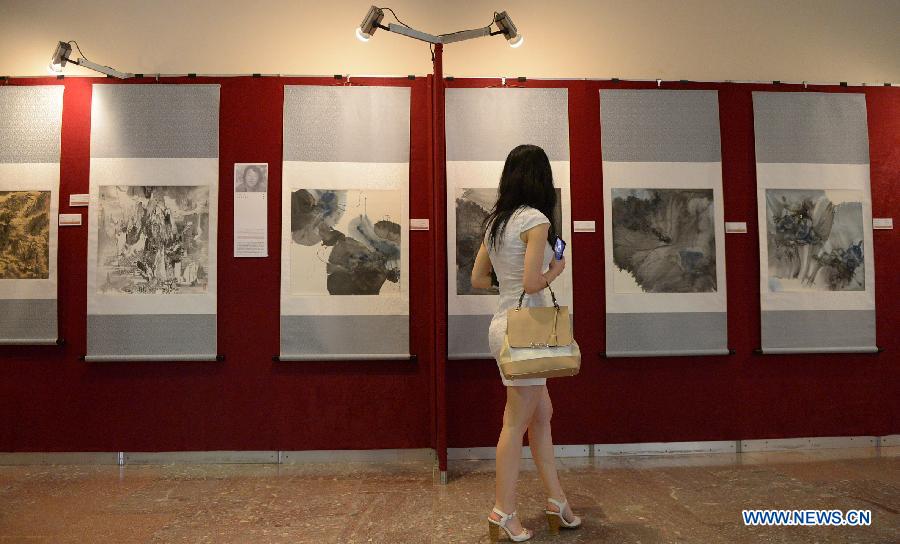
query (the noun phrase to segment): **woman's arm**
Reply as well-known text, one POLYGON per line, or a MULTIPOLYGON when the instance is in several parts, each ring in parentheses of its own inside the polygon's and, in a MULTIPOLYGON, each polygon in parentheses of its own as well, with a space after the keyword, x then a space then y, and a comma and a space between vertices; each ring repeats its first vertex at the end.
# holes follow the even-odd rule
POLYGON ((565 259, 560 260, 552 259, 548 271, 542 274, 542 267, 547 240, 549 224, 545 223, 536 226, 522 233, 522 237, 526 243, 523 284, 524 289, 527 294, 537 293, 545 288, 560 275, 565 267, 565 259))
POLYGON ((486 289, 490 288, 492 281, 491 277, 492 265, 485 245, 482 243, 479 249, 473 268, 471 276, 471 284, 473 288, 486 289))

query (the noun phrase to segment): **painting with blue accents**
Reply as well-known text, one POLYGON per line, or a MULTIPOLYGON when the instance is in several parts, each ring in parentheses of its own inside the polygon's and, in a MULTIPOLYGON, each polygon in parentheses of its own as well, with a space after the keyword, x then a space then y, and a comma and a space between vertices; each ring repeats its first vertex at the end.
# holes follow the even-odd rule
POLYGON ((765 196, 768 262, 768 285, 771 292, 808 291, 865 291, 863 208, 864 195, 862 191, 845 190, 768 189, 765 196))
POLYGON ((362 295, 399 296, 401 291, 401 192, 396 190, 299 189, 291 192, 291 292, 296 295, 362 295))

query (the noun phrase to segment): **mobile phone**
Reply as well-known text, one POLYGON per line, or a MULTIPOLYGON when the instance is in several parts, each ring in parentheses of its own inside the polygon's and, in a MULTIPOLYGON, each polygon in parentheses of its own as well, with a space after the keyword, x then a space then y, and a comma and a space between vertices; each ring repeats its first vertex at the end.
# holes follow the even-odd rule
POLYGON ((555 256, 556 260, 561 260, 565 251, 566 243, 558 236, 555 242, 554 247, 555 256))

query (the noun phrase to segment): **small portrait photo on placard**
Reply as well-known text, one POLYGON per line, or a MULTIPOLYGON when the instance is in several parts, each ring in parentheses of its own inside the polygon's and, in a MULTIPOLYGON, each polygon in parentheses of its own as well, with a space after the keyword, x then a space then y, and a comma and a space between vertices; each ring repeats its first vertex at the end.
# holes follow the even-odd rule
POLYGON ((245 164, 235 164, 234 193, 256 192, 267 192, 268 176, 268 164, 264 163, 249 163, 245 164))

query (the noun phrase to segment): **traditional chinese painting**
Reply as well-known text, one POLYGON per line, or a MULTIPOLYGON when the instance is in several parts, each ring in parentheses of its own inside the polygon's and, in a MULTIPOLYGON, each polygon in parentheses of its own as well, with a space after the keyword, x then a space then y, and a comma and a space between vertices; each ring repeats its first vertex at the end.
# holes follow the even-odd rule
POLYGON ((0 191, 0 279, 47 279, 49 275, 50 205, 50 191, 0 191))
POLYGON ((291 292, 295 295, 362 295, 401 296, 401 190, 359 190, 299 189, 291 192, 291 292))
POLYGON ((612 188, 612 231, 615 293, 704 293, 715 292, 717 288, 714 202, 712 189, 628 189, 612 188))
POLYGON ((205 293, 207 289, 209 262, 209 186, 122 186, 106 185, 99 188, 97 286, 100 293, 125 295, 180 294, 205 293))
POLYGON ((771 291, 865 291, 865 256, 863 221, 863 203, 865 196, 862 191, 841 190, 766 189, 766 216, 768 267, 768 284, 771 291))

